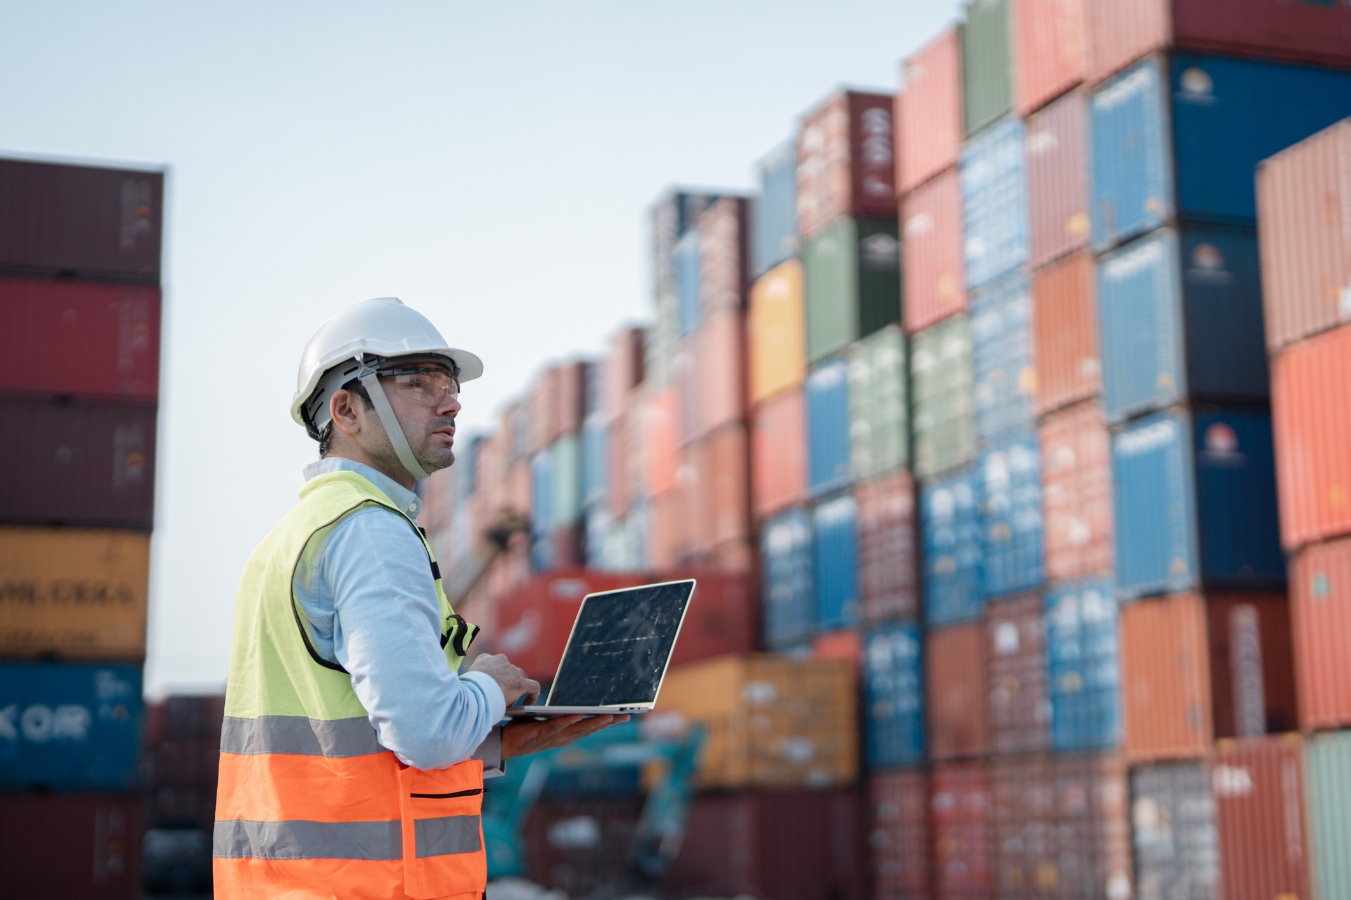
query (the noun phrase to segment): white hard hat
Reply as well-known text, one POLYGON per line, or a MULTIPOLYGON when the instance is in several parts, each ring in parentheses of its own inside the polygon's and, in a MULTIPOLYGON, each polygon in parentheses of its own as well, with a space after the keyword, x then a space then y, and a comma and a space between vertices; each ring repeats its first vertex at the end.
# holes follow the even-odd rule
POLYGON ((362 379, 397 454, 415 478, 426 478, 427 474, 414 461, 396 417, 374 379, 382 362, 395 359, 435 360, 450 365, 461 383, 481 377, 483 370, 481 359, 466 351, 450 347, 429 320, 394 297, 382 297, 350 305, 324 323, 305 346, 297 377, 297 388, 291 404, 292 417, 317 440, 323 427, 331 420, 328 400, 334 392, 353 379, 362 379))

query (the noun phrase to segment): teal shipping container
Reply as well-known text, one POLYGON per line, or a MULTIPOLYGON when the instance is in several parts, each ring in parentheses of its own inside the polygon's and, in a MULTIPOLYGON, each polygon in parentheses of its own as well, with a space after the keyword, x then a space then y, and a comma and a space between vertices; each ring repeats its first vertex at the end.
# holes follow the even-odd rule
POLYGON ((977 288, 1026 263, 1029 257, 1029 235, 1023 122, 1010 116, 992 125, 967 142, 962 149, 959 169, 965 234, 963 249, 967 289, 977 288))
POLYGON ((924 761, 925 750, 923 720, 922 643, 918 624, 898 623, 872 630, 865 636, 863 652, 865 700, 866 756, 869 767, 878 768, 918 764, 924 761))
POLYGON ((898 325, 891 325, 852 346, 847 356, 850 412, 849 438, 854 479, 864 480, 908 465, 907 402, 907 372, 904 335, 898 325))
POLYGON ((607 494, 609 465, 609 431, 602 413, 591 413, 583 424, 581 448, 582 458, 582 500, 584 505, 589 507, 604 501, 607 494))
POLYGON ((811 517, 805 509, 795 508, 781 514, 765 523, 761 532, 763 590, 762 595, 762 635, 764 644, 771 649, 782 649, 794 646, 810 638, 816 629, 816 596, 814 584, 811 517))
POLYGON ((582 473, 581 440, 577 434, 567 434, 559 438, 549 449, 550 469, 549 479, 553 494, 549 505, 550 523, 553 528, 567 527, 580 522, 582 513, 582 473))
POLYGON ((1312 736, 1307 745, 1306 789, 1314 851, 1313 866, 1318 896, 1324 898, 1351 897, 1351 809, 1351 730, 1312 736))
POLYGON ((810 372, 806 380, 805 392, 807 421, 809 489, 814 496, 842 488, 851 483, 850 410, 848 367, 847 360, 840 358, 817 367, 810 372))
POLYGON ((913 454, 915 474, 923 479, 972 462, 976 453, 973 358, 970 320, 966 314, 958 314, 916 334, 912 340, 910 357, 913 428, 913 454))
POLYGON ((1051 705, 1051 741, 1055 751, 1068 752, 1109 749, 1119 746, 1123 737, 1118 610, 1113 583, 1102 578, 1057 584, 1048 589, 1045 602, 1047 667, 1051 705))
POLYGON ((988 598, 1035 588, 1044 581, 1043 517, 1039 442, 1035 427, 1028 425, 1022 428, 1004 432, 989 441, 979 460, 981 485, 982 569, 983 594, 988 598))
POLYGON ((1009 0, 972 0, 965 7, 965 23, 962 34, 963 93, 965 130, 969 137, 1011 110, 1013 101, 1013 83, 1009 0))
POLYGON ((933 628, 979 619, 985 608, 982 581, 982 535, 979 506, 980 480, 975 468, 969 468, 922 485, 920 495, 920 525, 923 562, 923 602, 925 622, 933 628))
POLYGON ((971 297, 971 325, 976 435, 982 442, 1011 429, 1026 427, 1035 422, 1036 373, 1033 354, 1032 303, 1026 273, 1020 269, 973 293, 971 297))
POLYGON ((856 218, 844 216, 829 224, 803 245, 804 292, 806 319, 806 338, 808 361, 814 362, 842 350, 853 341, 866 336, 900 319, 901 303, 900 249, 896 218, 856 218))
POLYGON ((110 664, 0 662, 0 790, 122 790, 138 788, 142 726, 142 674, 140 665, 110 664))
POLYGON ((817 503, 812 511, 817 630, 825 631, 856 626, 860 619, 857 583, 857 503, 851 492, 817 503))
POLYGON ((799 242, 796 218, 797 186, 797 172, 796 139, 790 139, 779 146, 760 161, 758 166, 760 193, 753 206, 752 263, 752 277, 759 277, 779 263, 798 255, 799 242))

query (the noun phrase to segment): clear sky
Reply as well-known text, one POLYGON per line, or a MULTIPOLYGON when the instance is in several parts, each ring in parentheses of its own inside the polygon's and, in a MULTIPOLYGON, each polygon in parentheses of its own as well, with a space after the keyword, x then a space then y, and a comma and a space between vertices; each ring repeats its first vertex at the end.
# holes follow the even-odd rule
POLYGON ((670 183, 752 189, 755 160, 789 135, 798 117, 839 84, 895 89, 899 61, 958 15, 953 0, 781 0, 402 2, 69 3, 52 0, 9 0, 0 7, 0 154, 167 165, 164 338, 147 690, 220 689, 225 679, 234 591, 247 554, 295 501, 302 469, 317 449, 287 414, 301 348, 320 323, 338 307, 370 297, 395 294, 431 317, 450 342, 481 354, 487 371, 463 395, 465 431, 492 426, 495 411, 547 361, 599 351, 607 334, 649 312, 647 205, 670 183))

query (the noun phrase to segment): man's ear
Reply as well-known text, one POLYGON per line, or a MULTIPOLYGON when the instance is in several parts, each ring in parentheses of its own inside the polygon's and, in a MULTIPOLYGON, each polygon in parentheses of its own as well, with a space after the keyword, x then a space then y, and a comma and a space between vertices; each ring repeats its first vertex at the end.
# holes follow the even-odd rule
POLYGON ((352 392, 344 389, 338 389, 332 396, 329 403, 330 411, 335 428, 350 436, 355 436, 360 433, 364 424, 364 410, 360 401, 352 392))

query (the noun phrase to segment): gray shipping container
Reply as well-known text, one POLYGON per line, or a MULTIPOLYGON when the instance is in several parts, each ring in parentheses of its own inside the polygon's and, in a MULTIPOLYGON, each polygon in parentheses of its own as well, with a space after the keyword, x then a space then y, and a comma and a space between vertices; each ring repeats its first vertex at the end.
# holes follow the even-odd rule
POLYGON ((1137 767, 1131 774, 1131 820, 1136 869, 1136 900, 1215 900, 1219 895, 1219 841, 1215 818, 1215 803, 1211 794, 1206 764, 1197 762, 1186 762, 1137 767))
POLYGON ((848 353, 850 416, 850 442, 853 475, 856 480, 866 479, 907 465, 909 461, 907 423, 907 373, 904 335, 898 325, 891 325, 854 345, 848 353))
POLYGON ((962 33, 962 57, 965 128, 968 137, 1011 110, 1013 97, 1010 31, 1009 0, 971 0, 966 7, 966 21, 962 33))
POLYGON ((918 333, 913 338, 910 360, 913 404, 914 469, 917 477, 926 478, 964 464, 975 458, 976 446, 972 346, 970 323, 967 314, 958 314, 918 333))

